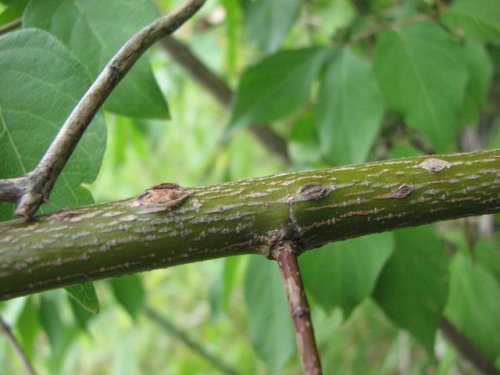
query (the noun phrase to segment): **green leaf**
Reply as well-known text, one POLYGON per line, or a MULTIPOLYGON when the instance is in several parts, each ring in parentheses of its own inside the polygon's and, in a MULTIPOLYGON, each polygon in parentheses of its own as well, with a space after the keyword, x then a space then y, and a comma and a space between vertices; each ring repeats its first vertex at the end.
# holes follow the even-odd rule
POLYGON ((294 123, 288 138, 288 149, 295 165, 307 164, 316 162, 321 159, 321 154, 319 146, 319 138, 314 123, 314 115, 313 111, 305 111, 299 115, 294 123))
POLYGON ((249 39, 256 43, 264 52, 273 52, 278 49, 282 42, 297 19, 299 15, 302 2, 299 0, 275 0, 271 1, 265 0, 241 0, 245 21, 246 31, 249 39))
POLYGON ((394 246, 392 233, 382 233, 357 238, 346 241, 329 244, 320 249, 308 252, 299 258, 305 286, 310 291, 316 302, 326 310, 330 310, 337 306, 341 308, 346 318, 350 315, 355 307, 369 297, 375 286, 378 277, 394 246))
POLYGON ((320 136, 322 153, 337 164, 347 164, 364 162, 367 158, 368 154, 379 131, 384 110, 382 98, 370 65, 356 54, 349 48, 345 47, 332 57, 328 63, 321 81, 316 109, 316 125, 320 136))
POLYGON ((70 286, 65 288, 69 295, 75 299, 84 309, 96 315, 99 312, 100 306, 99 302, 93 282, 87 282, 81 284, 70 286))
POLYGON ((446 301, 448 289, 448 261, 442 245, 429 227, 418 227, 395 231, 395 250, 382 271, 374 292, 374 298, 392 321, 402 328, 407 330, 432 353, 435 336, 446 301))
POLYGON ((256 353, 269 367, 274 374, 278 374, 295 350, 295 340, 293 326, 288 309, 288 305, 280 274, 276 263, 268 260, 261 256, 252 256, 248 265, 245 283, 245 298, 249 315, 249 326, 251 342, 256 353))
POLYGON ((222 268, 218 273, 218 275, 210 287, 209 296, 209 300, 213 316, 217 318, 227 311, 232 292, 236 283, 235 281, 237 272, 241 257, 234 256, 223 259, 222 268))
POLYGON ((464 255, 457 255, 451 265, 450 293, 445 312, 446 316, 485 354, 494 361, 500 353, 500 297, 500 285, 491 274, 480 265, 471 263, 464 255))
POLYGON ((428 22, 422 22, 382 33, 378 36, 374 60, 374 65, 382 92, 390 106, 404 116, 408 125, 420 131, 428 137, 438 152, 443 152, 448 150, 460 130, 459 115, 460 107, 463 101, 465 85, 467 78, 467 70, 463 62, 463 54, 456 40, 435 24, 428 22))
POLYGON ((32 360, 35 352, 35 345, 37 336, 40 329, 40 324, 35 306, 33 301, 33 297, 27 297, 24 307, 16 322, 16 329, 19 334, 20 342, 21 340, 22 347, 28 358, 32 360))
MULTIPOLYGON (((34 27, 46 30, 59 38, 80 60, 94 79, 116 52, 138 31, 160 16, 150 0, 31 0, 24 14, 23 22, 26 27, 34 27)), ((106 102, 105 109, 128 116, 144 118, 168 118, 169 114, 166 102, 155 80, 147 59, 142 58, 134 66, 106 102)))
POLYGON ((487 96, 488 90, 493 74, 493 69, 488 54, 483 46, 471 40, 466 40, 463 47, 465 61, 468 72, 468 77, 463 105, 461 107, 460 119, 464 125, 468 125, 472 123, 477 123, 479 115, 479 110, 483 108, 487 103, 487 96))
POLYGON ((122 305, 127 312, 133 319, 137 319, 137 314, 144 308, 145 293, 141 277, 135 274, 111 279, 110 283, 112 287, 113 293, 118 303, 122 305))
POLYGON ((500 283, 500 233, 497 231, 496 235, 491 239, 480 239, 476 244, 474 248, 474 258, 478 263, 494 275, 498 283, 500 283))
POLYGON ((39 316, 40 321, 43 328, 46 333, 52 349, 53 353, 60 351, 64 340, 65 330, 66 328, 60 316, 59 304, 55 294, 48 292, 50 293, 44 293, 40 295, 39 316))
POLYGON ((480 41, 500 44, 500 7, 497 0, 477 0, 473 1, 467 0, 458 0, 452 2, 452 4, 443 15, 442 18, 447 25, 454 29, 458 29, 460 33, 464 32, 480 41))
POLYGON ((82 308, 82 305, 73 298, 68 295, 68 299, 71 310, 75 321, 78 327, 84 332, 90 335, 90 331, 88 329, 88 322, 96 316, 96 314, 90 312, 86 309, 82 308))
POLYGON ((290 115, 300 107, 309 97, 311 86, 320 69, 325 57, 325 50, 318 48, 309 48, 305 49, 281 51, 266 58, 257 64, 248 68, 242 75, 236 94, 229 128, 233 129, 259 122, 270 122, 286 115, 290 115))
MULTIPOLYGON (((54 138, 60 127, 89 85, 90 79, 85 69, 59 41, 47 32, 31 29, 11 32, 0 39, 0 116, 0 178, 19 177, 34 168, 54 138)), ((43 206, 42 213, 64 207, 72 207, 93 202, 88 191, 80 187, 82 183, 91 183, 95 178, 100 166, 106 143, 106 134, 102 114, 98 113, 86 132, 59 178, 51 195, 49 204, 43 206)))
POLYGON ((6 24, 20 18, 29 0, 10 0, 8 1, 4 0, 0 2, 0 4, 3 3, 7 8, 0 12, 0 25, 6 24))

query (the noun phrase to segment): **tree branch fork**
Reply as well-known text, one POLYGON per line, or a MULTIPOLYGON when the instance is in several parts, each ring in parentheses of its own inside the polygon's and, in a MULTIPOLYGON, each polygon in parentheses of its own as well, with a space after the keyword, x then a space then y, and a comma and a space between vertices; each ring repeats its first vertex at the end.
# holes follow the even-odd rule
POLYGON ((204 187, 183 188, 176 184, 161 184, 132 199, 88 206, 37 217, 29 223, 20 219, 0 224, 0 300, 77 283, 208 259, 240 254, 261 253, 271 258, 276 258, 271 251, 280 243, 291 240, 297 254, 330 242, 403 227, 468 216, 500 212, 500 149, 434 157, 420 157, 369 163, 337 168, 296 173, 288 173, 204 187))

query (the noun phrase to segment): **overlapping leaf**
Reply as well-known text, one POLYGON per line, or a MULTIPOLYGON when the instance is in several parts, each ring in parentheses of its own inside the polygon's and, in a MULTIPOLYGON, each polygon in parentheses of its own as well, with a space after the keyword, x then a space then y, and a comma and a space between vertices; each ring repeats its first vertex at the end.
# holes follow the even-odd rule
POLYGON ((460 129, 459 113, 464 97, 465 86, 467 79, 467 70, 463 62, 463 54, 456 40, 435 24, 428 22, 423 22, 384 32, 378 37, 374 60, 375 68, 381 90, 390 106, 403 115, 408 125, 420 131, 428 137, 438 152, 443 152, 449 149, 460 129))
POLYGON ((299 15, 301 4, 301 0, 275 0, 271 1, 265 0, 241 0, 245 19, 245 23, 247 34, 250 40, 254 41, 261 49, 267 52, 273 52, 280 46, 282 41, 295 22, 299 15))
POLYGON ((94 285, 91 281, 86 283, 70 286, 65 288, 68 293, 86 310, 94 314, 98 314, 100 307, 94 285))
POLYGON ((295 349, 295 342, 293 326, 289 313, 284 289, 277 265, 260 256, 255 256, 250 259, 245 282, 245 299, 248 307, 250 336, 252 345, 258 355, 270 368, 274 374, 278 374, 295 349))
POLYGON ((342 309, 345 317, 348 317, 354 308, 370 295, 375 286, 380 271, 391 254, 394 247, 392 233, 381 233, 326 245, 322 248, 305 254, 299 259, 306 287, 314 297, 315 301, 326 310, 330 310, 337 305, 342 309))
MULTIPOLYGON (((47 32, 40 30, 29 29, 9 33, 0 39, 0 117, 0 177, 4 178, 20 176, 34 168, 54 138, 65 119, 79 100, 91 82, 85 69, 57 39, 47 32)), ((99 169, 106 142, 106 132, 101 114, 97 114, 59 178, 51 195, 49 204, 43 206, 45 211, 91 203, 92 199, 88 191, 80 187, 81 183, 93 181, 99 169)), ((9 218, 8 214, 4 212, 2 217, 9 218)))
POLYGON ((369 64, 346 47, 332 57, 325 70, 318 95, 316 111, 316 124, 320 138, 322 153, 337 164, 344 164, 359 163, 365 161, 379 130, 384 110, 381 96, 373 73, 369 64))
POLYGON ((451 268, 450 294, 445 313, 458 329, 474 342, 480 350, 494 361, 500 354, 500 319, 498 319, 500 312, 500 285, 491 273, 478 264, 473 264, 462 255, 458 255, 453 261, 451 268))
POLYGON ((309 97, 311 86, 321 67, 325 57, 326 50, 318 48, 309 48, 305 49, 281 51, 266 58, 257 64, 248 68, 242 76, 236 95, 229 128, 234 129, 254 123, 272 121, 295 112, 309 97))
MULTIPOLYGON (((31 0, 23 16, 23 24, 28 27, 37 27, 48 31, 58 38, 77 56, 94 79, 110 59, 131 36, 158 17, 158 12, 149 0, 31 0)), ((141 58, 114 91, 105 104, 105 108, 118 113, 134 117, 151 118, 165 118, 169 116, 166 103, 146 59, 141 58)))
POLYGON ((500 7, 497 0, 477 0, 473 1, 467 0, 457 0, 452 3, 443 16, 444 21, 450 26, 461 33, 465 32, 468 36, 472 36, 481 41, 500 44, 500 7))
POLYGON ((418 227, 400 230, 394 232, 396 243, 395 250, 382 271, 374 292, 374 298, 391 320, 402 328, 407 330, 426 347, 428 351, 432 353, 435 336, 447 298, 448 288, 448 260, 440 242, 429 227, 418 227))

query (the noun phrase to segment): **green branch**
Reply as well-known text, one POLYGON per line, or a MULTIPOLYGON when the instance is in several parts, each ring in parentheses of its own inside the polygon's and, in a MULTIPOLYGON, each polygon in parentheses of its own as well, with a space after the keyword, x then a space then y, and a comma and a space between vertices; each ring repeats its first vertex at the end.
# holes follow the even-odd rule
POLYGON ((37 218, 32 222, 12 221, 0 224, 0 300, 86 281, 232 255, 260 252, 268 256, 271 248, 277 241, 291 240, 301 252, 330 242, 393 229, 467 216, 500 212, 500 150, 461 154, 431 157, 426 156, 297 173, 283 174, 205 187, 184 189, 174 184, 165 184, 149 189, 137 198, 63 211, 37 218))

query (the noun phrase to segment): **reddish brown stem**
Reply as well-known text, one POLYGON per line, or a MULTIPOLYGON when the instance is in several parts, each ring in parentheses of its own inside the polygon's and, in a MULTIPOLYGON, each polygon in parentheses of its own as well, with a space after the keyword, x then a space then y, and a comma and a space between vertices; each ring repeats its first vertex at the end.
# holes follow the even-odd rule
POLYGON ((295 329, 297 344, 300 353, 305 375, 321 375, 322 373, 320 358, 315 339, 313 327, 310 315, 310 311, 297 260, 297 255, 291 242, 287 241, 279 244, 273 249, 272 256, 278 263, 284 284, 289 304, 290 311, 295 329))

